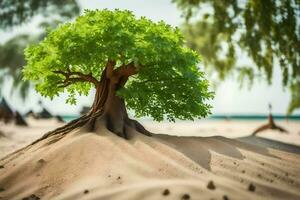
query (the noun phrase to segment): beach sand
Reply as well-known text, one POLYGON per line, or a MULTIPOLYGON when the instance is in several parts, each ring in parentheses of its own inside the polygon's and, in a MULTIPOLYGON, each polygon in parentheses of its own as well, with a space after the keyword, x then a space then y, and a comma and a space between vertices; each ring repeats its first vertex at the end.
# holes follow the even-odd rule
POLYGON ((125 140, 101 128, 94 132, 83 132, 76 130, 59 140, 49 138, 34 145, 20 150, 16 153, 5 156, 22 146, 29 144, 48 130, 52 129, 60 124, 52 120, 41 123, 32 121, 29 128, 1 127, 6 137, 1 137, 0 142, 1 159, 0 164, 0 199, 55 199, 171 199, 224 199, 300 199, 300 155, 288 150, 297 150, 299 144, 300 128, 299 122, 278 122, 289 130, 290 134, 283 134, 276 131, 267 131, 260 133, 258 137, 275 144, 273 149, 263 142, 258 145, 254 145, 253 137, 248 137, 253 130, 264 122, 260 121, 203 121, 195 123, 187 122, 180 122, 176 124, 164 123, 158 124, 150 122, 144 123, 147 128, 155 132, 171 134, 167 135, 156 134, 152 138, 136 133, 131 140, 125 140), (287 150, 279 150, 276 146, 281 146, 286 145, 287 150))

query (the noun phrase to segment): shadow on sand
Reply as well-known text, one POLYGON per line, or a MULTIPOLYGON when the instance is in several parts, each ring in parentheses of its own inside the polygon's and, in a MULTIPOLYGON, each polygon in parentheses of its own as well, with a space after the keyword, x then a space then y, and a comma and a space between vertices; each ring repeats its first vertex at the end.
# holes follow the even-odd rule
POLYGON ((254 142, 249 142, 247 138, 257 137, 252 136, 245 138, 234 139, 230 139, 223 137, 219 136, 209 137, 182 137, 158 134, 153 137, 159 139, 163 143, 175 149, 184 154, 191 159, 196 162, 204 168, 211 171, 210 163, 211 161, 211 152, 215 152, 219 154, 241 160, 245 158, 239 149, 250 151, 266 156, 275 158, 279 158, 269 153, 268 146, 261 143, 261 145, 257 146, 255 140, 249 140, 254 142))
POLYGON ((283 143, 281 142, 268 139, 255 136, 249 136, 247 137, 243 137, 236 139, 238 140, 242 142, 243 142, 261 147, 266 148, 271 148, 292 153, 300 154, 300 147, 295 145, 283 143))

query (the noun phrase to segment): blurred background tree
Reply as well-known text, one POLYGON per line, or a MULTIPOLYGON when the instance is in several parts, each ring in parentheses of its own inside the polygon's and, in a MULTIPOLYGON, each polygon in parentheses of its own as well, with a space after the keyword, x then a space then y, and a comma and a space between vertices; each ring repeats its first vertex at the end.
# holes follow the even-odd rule
POLYGON ((249 87, 256 79, 265 79, 270 85, 272 82, 272 77, 275 66, 279 66, 282 76, 282 84, 284 88, 290 88, 291 100, 288 110, 289 115, 296 109, 300 107, 300 0, 191 0, 172 0, 181 10, 186 20, 183 26, 188 45, 200 53, 203 57, 203 61, 204 65, 213 77, 217 77, 217 81, 222 81, 231 76, 235 77, 242 86, 245 81, 249 87), (248 59, 247 63, 240 62, 242 57, 248 59))
POLYGON ((35 20, 39 22, 36 28, 39 31, 34 35, 31 33, 19 33, 0 45, 0 94, 4 84, 7 79, 12 78, 13 82, 12 91, 17 91, 25 99, 29 86, 29 82, 25 81, 22 81, 21 71, 24 64, 24 53, 23 51, 29 44, 36 43, 44 38, 46 34, 46 30, 54 28, 60 23, 71 19, 80 14, 79 6, 75 0, 32 0, 2 0, 0 3, 0 31, 4 33, 9 31, 11 32, 22 26, 27 26, 35 20))

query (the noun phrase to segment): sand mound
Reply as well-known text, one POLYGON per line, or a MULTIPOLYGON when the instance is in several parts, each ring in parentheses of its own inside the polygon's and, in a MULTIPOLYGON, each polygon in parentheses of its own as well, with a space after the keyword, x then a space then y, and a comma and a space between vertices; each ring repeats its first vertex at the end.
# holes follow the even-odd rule
POLYGON ((3 138, 0 134, 0 158, 6 155, 15 151, 16 150, 28 145, 29 144, 35 140, 41 137, 44 133, 54 129, 60 126, 62 126, 62 123, 58 123, 56 119, 39 120, 29 117, 30 118, 26 118, 26 122, 28 122, 29 127, 25 126, 18 126, 12 123, 8 124, 6 124, 0 123, 0 132, 4 133, 3 134, 3 138))
POLYGON ((82 133, 74 131, 58 141, 52 138, 43 141, 4 158, 0 162, 0 198, 5 199, 22 199, 27 196, 31 199, 116 199, 232 199, 300 199, 300 168, 300 155, 255 147, 238 141, 221 137, 198 138, 192 137, 182 137, 158 135, 153 137, 148 137, 137 134, 132 140, 125 140, 103 129, 95 133, 82 133))

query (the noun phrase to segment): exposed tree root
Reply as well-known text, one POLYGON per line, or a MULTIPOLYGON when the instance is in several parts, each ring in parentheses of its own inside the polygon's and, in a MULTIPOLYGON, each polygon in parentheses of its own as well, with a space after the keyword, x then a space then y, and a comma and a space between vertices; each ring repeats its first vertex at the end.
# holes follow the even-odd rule
POLYGON ((106 117, 102 111, 97 113, 84 115, 79 118, 74 120, 63 126, 56 129, 45 134, 40 138, 33 142, 29 145, 14 152, 2 158, 1 160, 5 160, 7 159, 12 160, 22 154, 17 154, 29 148, 38 143, 47 139, 51 139, 45 143, 48 145, 56 142, 63 138, 66 135, 76 129, 81 130, 85 132, 96 132, 96 125, 98 129, 103 126, 110 131, 115 134, 126 139, 130 139, 129 133, 133 130, 141 134, 148 136, 152 136, 151 132, 147 131, 140 123, 127 117, 122 123, 120 122, 116 123, 119 125, 122 124, 122 129, 119 128, 118 130, 123 130, 120 132, 116 132, 116 127, 114 121, 108 121, 106 117))
POLYGON ((252 134, 254 136, 258 133, 268 129, 279 130, 281 132, 287 133, 289 132, 285 129, 275 124, 274 119, 273 121, 273 117, 270 113, 269 115, 268 119, 268 123, 264 125, 261 126, 255 130, 252 134))
POLYGON ((146 135, 147 136, 152 136, 151 132, 150 132, 143 127, 138 121, 131 119, 126 115, 122 121, 115 121, 102 112, 100 110, 98 113, 88 114, 84 115, 79 118, 72 121, 65 125, 47 133, 37 140, 30 144, 32 145, 40 141, 50 137, 52 136, 56 136, 59 138, 61 138, 68 133, 78 128, 80 128, 86 130, 87 132, 91 132, 95 131, 95 128, 99 119, 104 122, 104 124, 108 130, 109 130, 117 135, 126 139, 130 139, 127 133, 127 128, 131 128, 142 134, 146 135))

